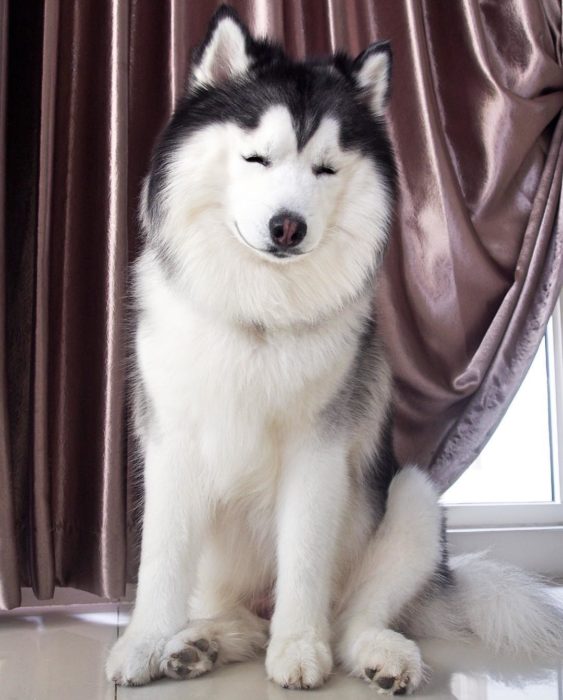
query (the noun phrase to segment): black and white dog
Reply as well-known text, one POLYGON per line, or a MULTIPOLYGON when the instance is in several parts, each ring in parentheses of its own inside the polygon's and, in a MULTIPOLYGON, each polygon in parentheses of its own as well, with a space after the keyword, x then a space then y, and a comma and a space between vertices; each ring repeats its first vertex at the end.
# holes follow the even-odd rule
POLYGON ((354 60, 341 53, 318 61, 294 62, 272 43, 254 38, 231 9, 220 8, 195 59, 189 87, 157 146, 143 191, 141 216, 146 242, 135 271, 138 323, 135 336, 137 429, 144 457, 145 498, 142 551, 136 607, 128 629, 112 650, 107 663, 108 678, 123 685, 144 684, 157 677, 192 678, 228 662, 246 659, 267 646, 266 667, 270 679, 288 688, 316 688, 326 680, 336 659, 346 671, 370 682, 381 692, 398 695, 415 690, 424 676, 418 645, 405 635, 478 636, 493 648, 543 652, 561 648, 561 615, 526 574, 476 557, 447 563, 438 497, 426 476, 414 467, 399 468, 393 456, 390 434, 391 375, 373 318, 373 287, 386 245, 395 196, 394 160, 384 121, 392 57, 388 43, 375 43, 354 60), (269 594, 275 604, 271 624, 255 613, 260 602, 269 594))

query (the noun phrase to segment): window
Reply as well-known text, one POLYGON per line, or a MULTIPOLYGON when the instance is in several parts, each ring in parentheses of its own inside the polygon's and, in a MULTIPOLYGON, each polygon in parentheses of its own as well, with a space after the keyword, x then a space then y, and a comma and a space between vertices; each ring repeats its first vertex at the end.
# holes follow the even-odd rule
POLYGON ((495 555, 523 566, 563 577, 563 305, 560 300, 529 371, 510 407, 480 456, 443 496, 442 501, 447 507, 450 540, 454 551, 473 551, 490 548, 495 550, 495 555))
POLYGON ((478 458, 454 485, 444 494, 443 501, 448 504, 549 502, 553 500, 553 466, 550 445, 549 372, 546 342, 544 338, 526 377, 503 419, 478 458))

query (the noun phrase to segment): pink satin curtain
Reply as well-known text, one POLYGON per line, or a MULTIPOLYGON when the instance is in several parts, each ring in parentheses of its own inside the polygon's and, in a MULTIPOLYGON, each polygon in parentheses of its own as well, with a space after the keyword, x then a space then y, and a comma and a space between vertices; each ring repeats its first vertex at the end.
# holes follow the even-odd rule
MULTIPOLYGON (((147 167, 152 142, 184 86, 190 52, 201 38, 217 2, 209 0, 48 0, 43 4, 0 0, 0 276, 0 321, 4 342, 0 342, 0 607, 18 606, 21 585, 32 585, 38 598, 50 598, 55 585, 70 585, 110 597, 119 596, 135 574, 138 488, 127 438, 124 375, 127 334, 127 269, 137 250, 135 214, 140 180, 147 167)), ((394 52, 393 94, 389 117, 400 166, 401 201, 379 291, 381 318, 397 380, 396 445, 400 457, 424 465, 443 488, 454 481, 483 446, 516 391, 538 345, 562 283, 563 79, 562 20, 559 0, 242 0, 232 3, 255 32, 277 37, 295 57, 343 48, 355 55, 374 39, 391 39, 394 52)))

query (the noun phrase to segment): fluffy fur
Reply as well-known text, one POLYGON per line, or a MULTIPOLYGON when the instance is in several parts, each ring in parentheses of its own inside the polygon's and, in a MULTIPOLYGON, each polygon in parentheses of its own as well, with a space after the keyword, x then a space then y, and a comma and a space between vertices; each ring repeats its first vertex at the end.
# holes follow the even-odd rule
POLYGON ((160 677, 193 678, 221 664, 246 659, 265 647, 268 677, 287 688, 317 688, 328 678, 335 658, 348 671, 390 694, 412 692, 423 679, 423 659, 410 634, 465 635, 473 631, 492 647, 545 653, 561 645, 560 614, 544 599, 536 583, 521 573, 480 559, 447 562, 442 514, 431 482, 415 467, 398 468, 391 446, 391 378, 374 318, 373 285, 386 243, 396 190, 393 157, 383 118, 389 92, 391 53, 387 43, 373 44, 354 61, 343 54, 305 63, 291 62, 278 47, 252 37, 231 9, 221 8, 212 20, 207 38, 196 54, 189 88, 157 145, 143 190, 141 218, 146 241, 134 273, 138 320, 135 336, 136 428, 143 456, 145 492, 142 551, 136 605, 130 626, 108 656, 107 678, 124 685, 139 685, 160 677), (256 614, 266 597, 276 601, 271 623, 256 614), (298 224, 307 228, 303 240, 291 238, 298 224), (275 234, 274 222, 282 222, 285 244, 275 234))

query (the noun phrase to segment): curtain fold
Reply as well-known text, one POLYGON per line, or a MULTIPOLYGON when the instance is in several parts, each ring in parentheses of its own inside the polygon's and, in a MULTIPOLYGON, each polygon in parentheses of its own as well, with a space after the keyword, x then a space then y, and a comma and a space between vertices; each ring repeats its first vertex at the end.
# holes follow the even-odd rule
MULTIPOLYGON (((7 389, 7 361, 4 342, 0 342, 0 491, 2 502, 0 508, 0 605, 10 608, 19 604, 19 587, 20 583, 18 547, 13 497, 14 489, 11 470, 12 466, 8 422, 7 389)), ((6 115, 8 40, 8 0, 0 0, 0 271, 4 271, 6 262, 5 235, 6 227, 5 204, 7 165, 6 140, 6 115)), ((0 329, 3 335, 6 327, 6 298, 4 285, 0 285, 0 329)))
MULTIPOLYGON (((0 2, 0 333, 0 608, 18 606, 21 586, 31 586, 39 599, 51 597, 55 585, 70 586, 117 598, 136 574, 141 486, 136 456, 127 430, 126 377, 129 318, 126 273, 138 250, 136 212, 141 180, 148 167, 151 148, 185 83, 191 52, 204 35, 216 0, 47 0, 43 3, 0 2)), ((368 0, 237 0, 233 5, 254 32, 275 37, 297 58, 342 49, 355 55, 376 39, 391 39, 394 57, 389 126, 399 162, 401 198, 377 299, 397 386, 395 444, 400 458, 421 464, 445 490, 476 456, 500 420, 534 356, 563 280, 563 216, 561 209, 563 174, 563 59, 560 3, 556 0, 400 0, 384 3, 368 0)))
POLYGON ((563 71, 560 52, 561 13, 557 2, 410 0, 396 4, 393 17, 399 31, 392 35, 396 68, 390 119, 393 141, 400 159, 400 189, 402 198, 382 281, 382 319, 398 387, 395 444, 401 462, 412 461, 429 468, 437 483, 445 490, 473 460, 505 411, 533 357, 561 286, 563 271, 560 256, 555 251, 548 262, 544 247, 550 242, 556 248, 563 234, 555 211, 545 212, 548 191, 557 210, 561 201, 562 174, 554 159, 561 148, 561 137, 556 127, 563 106, 563 71), (530 298, 543 286, 538 274, 551 283, 542 301, 538 296, 535 316, 514 317, 517 304, 525 313, 534 314, 530 298), (546 218, 542 223, 534 212, 545 212, 546 218), (488 407, 477 408, 486 394, 488 407))
POLYGON ((563 116, 560 113, 537 189, 514 273, 514 280, 503 299, 477 350, 465 370, 455 380, 461 394, 469 397, 456 411, 450 422, 452 426, 434 452, 431 464, 431 475, 442 490, 448 489, 477 456, 498 425, 532 361, 544 334, 546 323, 561 291, 563 279, 563 213, 561 206, 563 187, 563 116))
MULTIPOLYGON (((61 2, 59 18, 60 36, 56 77, 56 103, 54 120, 52 178, 53 206, 50 233, 52 240, 50 279, 49 376, 49 435, 48 454, 51 485, 50 499, 54 552, 55 580, 102 595, 122 589, 125 573, 125 551, 124 406, 125 340, 124 315, 126 302, 128 203, 128 5, 117 0, 103 3, 61 2)), ((54 11, 54 4, 47 4, 48 11, 54 11)))

